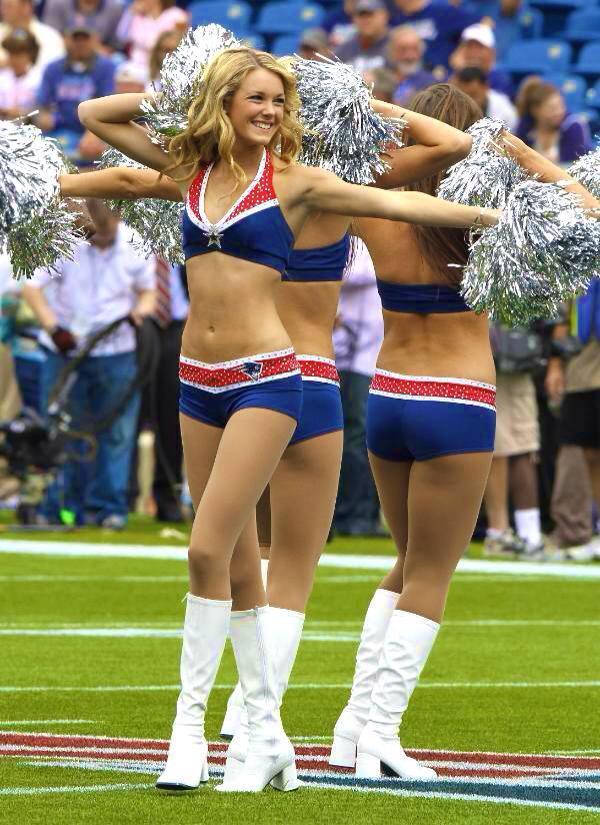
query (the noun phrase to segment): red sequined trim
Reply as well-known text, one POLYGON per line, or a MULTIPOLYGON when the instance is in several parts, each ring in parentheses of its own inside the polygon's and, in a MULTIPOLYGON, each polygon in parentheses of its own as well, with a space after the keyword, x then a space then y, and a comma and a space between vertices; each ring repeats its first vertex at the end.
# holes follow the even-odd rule
POLYGON ((179 376, 182 381, 201 386, 220 388, 225 388, 230 385, 259 383, 264 380, 282 374, 299 371, 299 365, 294 352, 271 358, 254 358, 250 357, 244 362, 231 367, 221 367, 213 369, 181 361, 179 365, 179 376))
POLYGON ((495 406, 496 393, 495 389, 475 383, 465 383, 458 380, 454 381, 441 381, 434 379, 396 377, 376 372, 371 385, 372 390, 396 395, 434 398, 442 401, 446 399, 468 401, 495 406))

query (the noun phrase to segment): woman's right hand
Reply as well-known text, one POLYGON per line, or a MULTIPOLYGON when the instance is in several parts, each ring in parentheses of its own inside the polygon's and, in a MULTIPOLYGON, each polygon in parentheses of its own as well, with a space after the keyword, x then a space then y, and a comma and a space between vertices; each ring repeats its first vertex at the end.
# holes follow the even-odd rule
POLYGON ((545 380, 545 389, 550 402, 557 406, 561 401, 565 391, 565 377, 563 364, 560 358, 554 357, 549 359, 545 380))

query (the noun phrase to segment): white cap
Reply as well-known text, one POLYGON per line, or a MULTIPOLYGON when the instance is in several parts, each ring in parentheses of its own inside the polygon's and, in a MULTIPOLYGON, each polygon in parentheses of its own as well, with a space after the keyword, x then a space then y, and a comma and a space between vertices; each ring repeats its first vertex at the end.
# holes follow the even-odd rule
POLYGON ((148 79, 148 73, 144 67, 131 61, 125 61, 118 65, 115 72, 115 82, 134 82, 145 85, 148 79))
POLYGON ((467 27, 461 34, 461 42, 471 41, 475 41, 491 49, 494 49, 496 44, 494 33, 490 27, 482 23, 478 23, 467 27))

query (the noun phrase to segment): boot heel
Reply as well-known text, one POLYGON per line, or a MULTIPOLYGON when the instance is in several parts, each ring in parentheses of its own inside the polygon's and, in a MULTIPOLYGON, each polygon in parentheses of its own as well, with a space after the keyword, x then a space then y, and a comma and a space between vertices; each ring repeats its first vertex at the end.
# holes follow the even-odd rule
POLYGON ((285 792, 296 790, 301 787, 303 783, 298 779, 295 762, 290 763, 271 780, 272 787, 279 791, 285 792))
POLYGON ((381 763, 378 758, 370 754, 358 752, 356 762, 355 775, 360 778, 372 778, 377 779, 381 777, 381 763))
POLYGON ((203 783, 207 783, 209 780, 208 759, 206 759, 203 764, 201 774, 200 782, 203 783))
POLYGON ((343 767, 354 768, 356 763, 357 747, 356 742, 343 736, 334 736, 329 761, 330 765, 343 767))

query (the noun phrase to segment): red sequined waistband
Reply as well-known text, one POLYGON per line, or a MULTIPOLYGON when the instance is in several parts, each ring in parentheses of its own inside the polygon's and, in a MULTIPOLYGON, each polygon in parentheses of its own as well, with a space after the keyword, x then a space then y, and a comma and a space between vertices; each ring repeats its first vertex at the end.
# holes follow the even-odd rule
POLYGON ((339 384, 339 375, 335 363, 332 359, 317 356, 303 355, 299 355, 298 360, 303 380, 311 380, 339 384))
POLYGON ((213 392, 219 392, 276 379, 300 373, 300 369, 295 353, 291 348, 281 351, 257 355, 215 364, 210 364, 193 360, 184 356, 180 356, 179 375, 181 382, 213 392))
POLYGON ((446 402, 457 402, 477 404, 495 409, 496 391, 494 386, 486 383, 463 379, 402 375, 381 370, 377 370, 371 384, 370 391, 376 394, 419 400, 432 400, 446 402))

